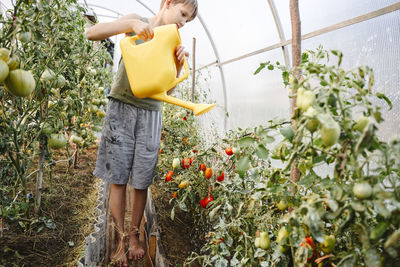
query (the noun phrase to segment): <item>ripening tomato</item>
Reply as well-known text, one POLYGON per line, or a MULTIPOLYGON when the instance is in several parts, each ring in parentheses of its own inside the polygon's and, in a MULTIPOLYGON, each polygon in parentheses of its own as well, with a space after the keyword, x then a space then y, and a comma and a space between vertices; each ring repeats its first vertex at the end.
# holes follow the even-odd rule
POLYGON ((199 170, 201 171, 205 171, 206 170, 206 166, 203 162, 201 165, 200 163, 199 170))
POLYGON ((167 182, 171 180, 172 180, 173 176, 172 178, 173 173, 174 175, 173 171, 168 171, 167 176, 166 174, 165 182, 167 182))
POLYGON ((313 239, 310 237, 305 237, 305 242, 302 242, 300 246, 306 246, 310 248, 314 248, 315 246, 313 239))
POLYGON ((233 155, 233 152, 231 147, 226 147, 225 150, 226 154, 230 156, 233 155))
POLYGON ((205 176, 208 180, 209 179, 211 178, 213 173, 211 168, 206 168, 205 172, 205 176))
POLYGON ((189 158, 189 163, 191 166, 194 161, 194 157, 190 157, 192 158, 189 158))
POLYGON ((188 169, 190 165, 190 160, 186 158, 183 158, 182 161, 182 168, 184 169, 188 169))
POLYGON ((172 196, 172 198, 176 198, 178 196, 178 192, 174 192, 172 196))
POLYGON ((180 189, 187 188, 189 186, 190 182, 187 180, 183 181, 179 184, 178 188, 179 187, 180 189))
POLYGON ((219 176, 217 177, 217 181, 220 182, 222 182, 224 179, 224 172, 221 172, 219 176))

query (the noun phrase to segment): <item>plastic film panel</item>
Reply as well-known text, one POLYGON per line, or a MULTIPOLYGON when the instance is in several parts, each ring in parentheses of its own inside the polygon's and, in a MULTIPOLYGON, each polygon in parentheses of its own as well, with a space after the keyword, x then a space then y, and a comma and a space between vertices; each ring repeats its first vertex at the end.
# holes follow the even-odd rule
MULTIPOLYGON (((398 0, 350 0, 352 1, 344 0, 329 1, 327 0, 301 0, 299 3, 300 15, 302 30, 302 35, 340 22, 386 7, 393 4, 398 3, 398 0)), ((274 0, 276 7, 282 23, 286 38, 291 40, 291 25, 289 5, 289 0, 274 0)))
POLYGON ((260 63, 268 61, 274 62, 278 61, 282 64, 283 58, 281 48, 225 65, 228 96, 228 103, 229 121, 228 128, 241 127, 243 128, 253 126, 266 125, 268 121, 274 118, 281 118, 289 116, 290 105, 289 104, 288 89, 283 86, 282 75, 280 70, 275 70, 271 71, 266 68, 256 75, 254 75, 255 70, 259 67, 260 63))
POLYGON ((226 1, 203 0, 199 2, 199 11, 201 15, 208 27, 214 40, 222 60, 226 60, 247 53, 257 50, 274 43, 279 42, 279 38, 271 12, 267 1, 263 0, 252 0, 251 3, 237 0, 226 1))
POLYGON ((379 127, 379 135, 386 140, 396 135, 400 136, 400 64, 400 27, 400 11, 396 11, 379 17, 357 24, 304 41, 302 45, 302 51, 309 49, 315 49, 321 44, 325 49, 330 50, 334 49, 342 51, 344 55, 343 59, 342 68, 349 69, 362 65, 367 65, 374 70, 375 79, 374 92, 382 92, 387 95, 392 102, 393 107, 390 111, 385 101, 374 98, 374 104, 379 104, 382 108, 381 112, 385 120, 379 127))

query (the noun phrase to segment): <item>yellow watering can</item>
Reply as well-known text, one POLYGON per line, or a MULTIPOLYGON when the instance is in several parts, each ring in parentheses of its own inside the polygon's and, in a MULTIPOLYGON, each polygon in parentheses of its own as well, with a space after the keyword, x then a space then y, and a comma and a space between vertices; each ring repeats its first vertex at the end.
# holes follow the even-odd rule
POLYGON ((169 90, 188 77, 189 70, 186 58, 184 62, 185 74, 177 79, 177 70, 175 60, 175 50, 177 46, 181 44, 181 39, 176 24, 169 24, 154 28, 154 36, 152 40, 138 45, 134 42, 141 37, 136 35, 123 38, 120 42, 121 51, 130 85, 134 95, 139 98, 144 98, 148 97, 176 105, 193 110, 195 116, 208 112, 217 104, 197 104, 183 100, 167 95, 167 91, 169 90))

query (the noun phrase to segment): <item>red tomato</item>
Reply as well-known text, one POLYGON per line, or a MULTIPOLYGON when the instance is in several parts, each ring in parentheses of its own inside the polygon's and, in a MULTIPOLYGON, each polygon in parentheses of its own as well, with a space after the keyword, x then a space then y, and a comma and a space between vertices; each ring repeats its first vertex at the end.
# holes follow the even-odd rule
POLYGON ((183 120, 187 121, 185 120, 187 120, 186 116, 182 118, 184 119, 183 120))
POLYGON ((217 239, 219 240, 214 240, 214 245, 217 245, 223 242, 224 242, 226 241, 222 238, 217 239))
POLYGON ((189 158, 189 164, 191 165, 193 163, 194 159, 194 157, 190 157, 192 158, 189 158))
POLYGON ((202 164, 200 164, 199 170, 201 171, 205 171, 206 170, 206 166, 203 162, 202 164))
POLYGON ((184 169, 188 169, 190 165, 190 160, 186 158, 183 158, 182 161, 182 168, 184 169))
POLYGON ((206 168, 205 172, 205 176, 208 180, 209 179, 211 178, 213 173, 211 168, 206 168))
MULTIPOLYGON (((307 248, 312 250, 315 246, 315 245, 312 238, 310 237, 305 237, 305 242, 302 242, 300 246, 306 246, 307 248)), ((311 258, 307 258, 307 262, 311 262, 314 257, 315 259, 316 255, 314 250, 311 258)))
POLYGON ((167 176, 166 174, 165 182, 167 182, 171 180, 172 180, 173 176, 172 178, 173 173, 174 175, 173 171, 168 171, 167 176))
POLYGON ((233 155, 233 152, 231 147, 226 147, 225 150, 226 154, 230 156, 233 155))
POLYGON ((224 172, 221 172, 220 176, 217 177, 217 181, 220 182, 222 182, 224 179, 224 172))
MULTIPOLYGON (((213 195, 211 195, 204 197, 201 201, 200 199, 200 204, 203 208, 207 208, 207 205, 215 199, 211 196, 213 195)), ((210 208, 212 205, 211 203, 210 208)))

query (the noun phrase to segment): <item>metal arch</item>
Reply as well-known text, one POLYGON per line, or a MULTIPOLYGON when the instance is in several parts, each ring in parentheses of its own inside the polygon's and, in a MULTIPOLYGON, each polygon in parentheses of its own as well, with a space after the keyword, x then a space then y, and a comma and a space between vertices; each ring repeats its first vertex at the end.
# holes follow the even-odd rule
MULTIPOLYGON (((218 64, 220 61, 218 51, 211 35, 200 14, 197 15, 197 16, 206 33, 209 40, 212 46, 213 50, 214 53, 217 60, 216 61, 218 64)), ((226 85, 224 71, 222 67, 222 66, 217 64, 218 67, 220 71, 221 78, 223 90, 224 98, 224 103, 225 111, 228 112, 228 108, 226 85)), ((224 116, 224 129, 226 132, 227 126, 227 116, 224 116)))
POLYGON ((152 11, 152 9, 151 9, 141 1, 139 0, 135 0, 142 5, 144 7, 150 12, 154 15, 156 14, 154 13, 156 12, 152 11))
POLYGON ((118 16, 122 16, 124 15, 116 11, 109 8, 106 8, 106 7, 94 4, 86 4, 86 6, 90 6, 100 8, 114 13, 118 15, 118 16))
MULTIPOLYGON (((268 3, 270 7, 276 26, 279 36, 281 44, 282 42, 283 44, 286 40, 282 26, 279 16, 278 11, 277 13, 276 7, 274 3, 274 0, 268 0, 268 3)), ((290 67, 291 64, 290 61, 288 54, 287 48, 284 44, 282 47, 282 51, 286 67, 290 67)))
MULTIPOLYGON (((212 46, 214 54, 216 58, 216 63, 220 62, 219 54, 212 37, 199 12, 197 16, 202 26, 205 31, 210 42, 212 46)), ((228 112, 227 103, 227 95, 225 77, 224 72, 222 66, 218 65, 220 72, 222 83, 224 98, 224 103, 225 111, 228 112)), ((139 0, 135 0, 147 9, 153 14, 155 14, 151 9, 139 0)), ((224 129, 226 132, 227 126, 227 116, 225 116, 224 119, 224 129)))

